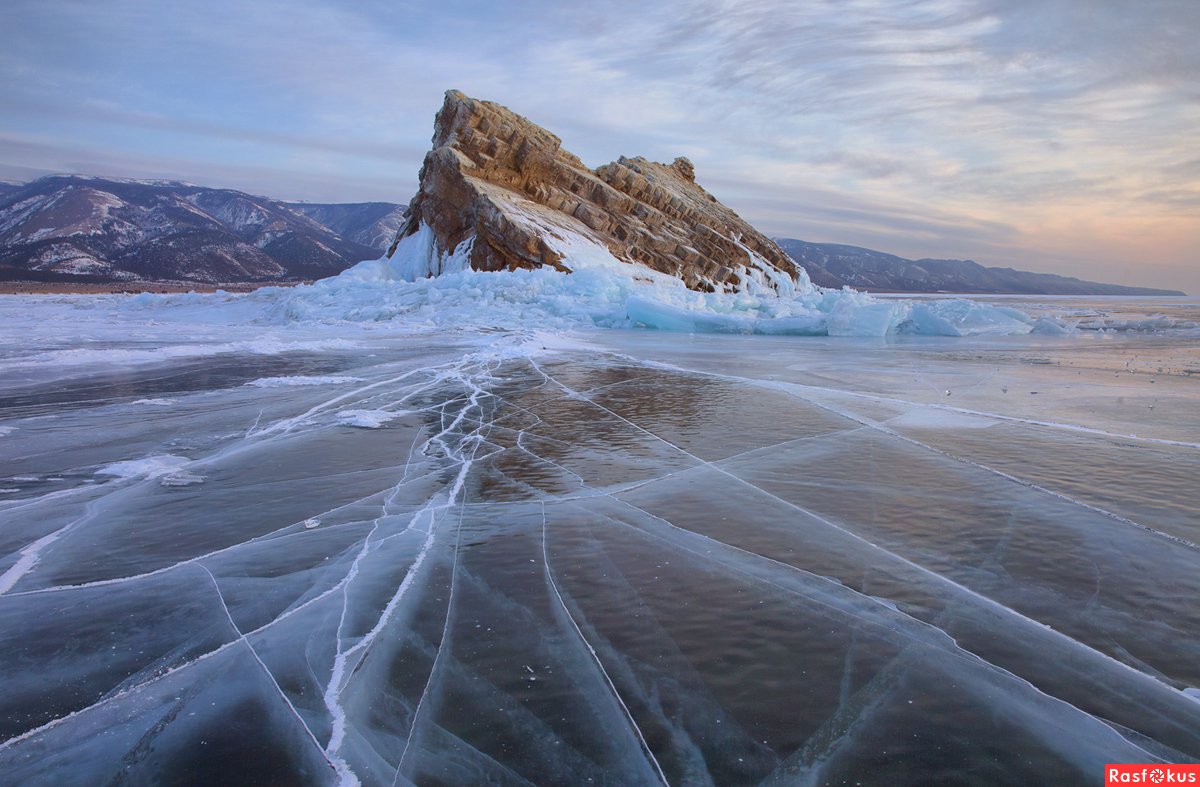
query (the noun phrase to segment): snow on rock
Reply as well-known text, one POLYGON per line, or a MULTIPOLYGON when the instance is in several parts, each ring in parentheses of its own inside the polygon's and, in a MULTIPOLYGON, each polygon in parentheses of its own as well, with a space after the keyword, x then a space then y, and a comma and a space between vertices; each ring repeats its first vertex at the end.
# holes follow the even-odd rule
POLYGON ((750 275, 759 287, 791 289, 802 271, 780 248, 697 184, 693 164, 682 156, 668 165, 638 157, 624 158, 591 171, 574 155, 562 149, 560 138, 501 105, 471 98, 451 89, 435 119, 433 146, 421 167, 419 191, 410 204, 406 224, 399 230, 398 239, 423 233, 422 243, 432 243, 431 259, 439 261, 450 252, 462 253, 471 269, 487 271, 539 268, 575 270, 538 227, 550 224, 604 246, 621 262, 676 277, 692 290, 735 291, 744 288, 750 275))

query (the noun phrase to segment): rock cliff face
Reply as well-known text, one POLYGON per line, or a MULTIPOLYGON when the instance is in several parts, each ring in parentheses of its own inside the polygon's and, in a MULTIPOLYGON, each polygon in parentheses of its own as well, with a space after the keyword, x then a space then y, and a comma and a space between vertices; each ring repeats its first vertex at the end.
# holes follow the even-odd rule
POLYGON ((680 157, 669 165, 628 157, 592 170, 562 147, 560 138, 500 105, 449 91, 436 117, 433 145, 420 170, 420 186, 396 239, 416 233, 424 223, 433 231, 439 251, 446 254, 473 237, 469 265, 483 271, 549 266, 569 272, 569 263, 555 247, 552 236, 580 235, 607 246, 615 258, 680 278, 691 289, 708 291, 737 289, 748 274, 773 288, 802 276, 796 264, 771 240, 763 236, 696 183, 692 162, 680 157))

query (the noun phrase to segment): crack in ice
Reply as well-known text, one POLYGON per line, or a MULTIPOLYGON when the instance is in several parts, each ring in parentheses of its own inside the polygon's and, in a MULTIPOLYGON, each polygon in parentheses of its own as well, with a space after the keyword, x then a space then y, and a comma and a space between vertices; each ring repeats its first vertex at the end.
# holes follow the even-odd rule
POLYGON ((647 742, 643 733, 608 673, 594 648, 584 634, 572 615, 564 600, 551 571, 546 538, 547 522, 544 502, 541 507, 542 521, 542 539, 543 563, 546 579, 554 593, 564 613, 595 663, 616 700, 622 709, 626 718, 637 736, 643 751, 654 768, 663 785, 670 784, 661 766, 647 742))
POLYGON ((328 757, 321 745, 256 650, 234 620, 216 579, 210 570, 200 562, 196 563, 209 577, 228 622, 238 637, 238 641, 244 644, 268 678, 278 694, 301 726, 308 737, 320 753, 322 757, 339 776, 339 783, 343 785, 358 785, 358 781, 349 771, 328 757))

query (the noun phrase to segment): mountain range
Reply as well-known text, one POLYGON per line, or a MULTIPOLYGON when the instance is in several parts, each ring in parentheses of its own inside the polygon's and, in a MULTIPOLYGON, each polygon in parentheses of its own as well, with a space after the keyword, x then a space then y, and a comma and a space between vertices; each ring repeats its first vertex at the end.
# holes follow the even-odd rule
MULTIPOLYGON (((387 202, 341 203, 286 202, 228 189, 209 188, 181 182, 53 175, 24 184, 0 182, 0 281, 89 282, 175 281, 205 283, 296 281, 333 275, 363 259, 378 258, 405 224, 405 206, 387 202)), ((872 291, 1094 295, 1182 295, 1179 291, 1105 284, 1056 275, 985 266, 968 259, 910 259, 859 247, 774 237, 774 241, 821 286, 853 288, 872 291)))
POLYGON ((404 221, 405 206, 386 202, 346 203, 320 203, 290 202, 284 204, 344 238, 377 251, 385 250, 391 244, 404 221))
POLYGON ((986 267, 972 260, 948 259, 927 259, 912 260, 874 250, 841 244, 814 243, 788 238, 774 238, 779 246, 806 269, 814 283, 826 287, 843 287, 877 292, 1006 294, 1055 295, 1129 295, 1152 296, 1184 295, 1181 291, 1099 283, 1059 275, 1022 271, 1009 268, 986 267))
POLYGON ((180 182, 130 180, 73 176, 47 176, 22 186, 0 189, 0 280, 107 282, 167 280, 201 282, 289 281, 320 278, 337 273, 360 260, 378 257, 378 236, 390 230, 376 227, 381 222, 396 222, 372 204, 331 206, 290 204, 233 190, 208 188, 180 182), (307 215, 311 210, 343 231, 336 230, 307 215))

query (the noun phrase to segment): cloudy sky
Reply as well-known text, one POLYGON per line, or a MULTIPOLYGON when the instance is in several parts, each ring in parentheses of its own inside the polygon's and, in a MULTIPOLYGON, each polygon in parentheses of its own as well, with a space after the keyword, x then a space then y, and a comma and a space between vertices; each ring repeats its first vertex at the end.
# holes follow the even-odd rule
POLYGON ((769 234, 860 245, 913 257, 953 257, 1121 283, 1178 287, 1200 294, 1200 3, 1196 0, 840 0, 563 3, 559 0, 353 0, 180 0, 6 0, 0 42, 0 178, 21 181, 51 172, 173 178, 278 197, 319 201, 409 200, 444 89, 498 101, 555 132, 592 167, 626 154, 668 161, 681 154, 694 159, 700 183, 769 234))

